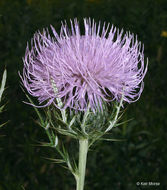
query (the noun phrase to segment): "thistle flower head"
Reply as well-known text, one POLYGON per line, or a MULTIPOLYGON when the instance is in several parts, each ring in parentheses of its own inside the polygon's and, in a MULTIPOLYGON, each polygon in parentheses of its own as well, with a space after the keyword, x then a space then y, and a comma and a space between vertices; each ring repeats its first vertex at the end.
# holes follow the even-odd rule
POLYGON ((57 104, 58 97, 63 103, 64 109, 68 107, 78 110, 86 110, 89 104, 91 109, 102 108, 103 100, 108 102, 113 100, 120 101, 123 94, 123 101, 130 103, 137 100, 140 96, 143 90, 143 79, 148 68, 144 66, 144 48, 134 35, 129 32, 123 34, 123 30, 119 31, 116 27, 104 24, 103 27, 100 22, 97 25, 92 19, 84 19, 84 27, 85 31, 83 35, 81 34, 78 21, 76 19, 70 23, 72 27, 68 28, 66 23, 61 26, 60 36, 51 25, 53 36, 52 38, 47 29, 42 32, 37 32, 32 39, 31 48, 27 47, 24 59, 24 66, 22 80, 25 87, 30 94, 38 98, 40 104, 47 102, 44 106, 50 105, 52 103, 57 104))

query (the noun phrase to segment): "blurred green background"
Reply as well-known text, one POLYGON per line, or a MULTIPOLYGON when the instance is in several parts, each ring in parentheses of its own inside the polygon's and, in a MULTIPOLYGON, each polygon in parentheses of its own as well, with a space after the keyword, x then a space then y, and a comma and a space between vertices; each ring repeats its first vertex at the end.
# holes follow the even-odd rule
POLYGON ((139 101, 130 105, 126 105, 126 112, 122 120, 132 119, 131 121, 119 127, 113 131, 113 137, 123 138, 127 141, 119 142, 100 142, 89 152, 86 176, 85 190, 138 190, 140 189, 163 190, 167 189, 167 142, 167 89, 166 75, 167 69, 167 0, 70 0, 0 0, 0 74, 6 67, 8 72, 7 87, 3 101, 6 105, 6 111, 0 115, 0 122, 10 121, 5 127, 0 129, 0 190, 43 190, 75 190, 75 182, 72 175, 63 168, 45 159, 45 157, 56 157, 54 150, 38 146, 38 141, 47 141, 45 133, 35 122, 37 118, 32 107, 23 103, 26 99, 25 95, 20 87, 20 79, 18 75, 18 70, 22 71, 23 65, 22 58, 24 55, 27 42, 31 39, 35 31, 47 27, 51 24, 59 31, 61 20, 73 18, 77 17, 81 22, 83 17, 90 17, 96 20, 106 21, 112 23, 116 26, 132 32, 138 35, 139 40, 145 44, 145 55, 149 60, 149 68, 145 80, 145 88, 139 101), (142 182, 160 182, 160 186, 136 186, 137 181, 142 182))

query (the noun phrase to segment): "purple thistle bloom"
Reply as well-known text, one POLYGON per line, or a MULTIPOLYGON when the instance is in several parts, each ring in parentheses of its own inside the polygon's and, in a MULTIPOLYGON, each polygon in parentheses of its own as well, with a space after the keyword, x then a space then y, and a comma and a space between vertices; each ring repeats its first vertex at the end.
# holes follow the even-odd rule
POLYGON ((54 36, 55 37, 51 37, 47 29, 41 33, 37 32, 32 40, 32 46, 30 50, 28 46, 24 58, 24 65, 22 81, 28 92, 33 96, 38 98, 40 104, 46 101, 48 102, 44 106, 50 105, 52 103, 56 104, 56 98, 61 98, 64 106, 64 109, 68 107, 78 110, 86 110, 88 103, 92 110, 98 108, 102 108, 102 102, 105 101, 109 102, 115 100, 119 102, 123 94, 123 101, 130 103, 138 100, 143 90, 143 79, 148 68, 144 66, 144 48, 134 35, 128 32, 123 35, 123 30, 120 31, 112 25, 113 26, 107 25, 96 24, 92 19, 84 19, 85 34, 81 35, 79 27, 79 24, 75 18, 74 22, 71 21, 71 29, 68 28, 66 23, 62 25, 60 35, 56 33, 55 29, 51 26, 54 36))

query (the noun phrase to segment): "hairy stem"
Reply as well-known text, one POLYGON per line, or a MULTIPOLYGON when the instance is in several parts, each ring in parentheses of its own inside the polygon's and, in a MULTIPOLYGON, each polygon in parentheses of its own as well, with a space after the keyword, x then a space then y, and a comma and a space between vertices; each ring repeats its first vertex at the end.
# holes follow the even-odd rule
POLYGON ((78 175, 76 179, 77 183, 77 190, 84 190, 85 173, 86 167, 87 156, 88 148, 88 139, 80 139, 79 142, 79 158, 78 175))

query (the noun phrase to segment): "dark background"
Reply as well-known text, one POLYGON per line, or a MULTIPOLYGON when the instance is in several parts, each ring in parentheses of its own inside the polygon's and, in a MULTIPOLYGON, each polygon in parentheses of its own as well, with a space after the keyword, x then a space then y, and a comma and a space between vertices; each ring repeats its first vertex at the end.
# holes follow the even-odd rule
POLYGON ((81 22, 83 17, 90 17, 96 20, 106 21, 112 23, 116 26, 125 30, 130 31, 138 35, 139 40, 145 44, 145 55, 149 60, 149 65, 148 72, 145 78, 145 88, 139 101, 130 105, 126 105, 126 112, 122 120, 132 119, 131 121, 120 126, 112 132, 114 137, 127 139, 122 142, 100 142, 89 152, 86 176, 85 190, 138 190, 140 189, 163 190, 167 189, 167 141, 167 98, 166 84, 167 62, 167 35, 162 31, 167 31, 167 0, 83 0, 10 0, 0 0, 0 74, 6 67, 8 73, 7 84, 7 88, 4 95, 3 103, 7 103, 5 112, 1 114, 0 119, 1 123, 9 121, 5 127, 0 129, 0 190, 23 190, 23 186, 26 190, 71 190, 75 189, 75 182, 71 174, 63 168, 46 160, 45 157, 55 158, 56 154, 54 150, 38 146, 38 141, 47 141, 45 133, 35 122, 37 118, 32 107, 22 103, 26 98, 20 87, 20 79, 18 75, 18 70, 22 71, 23 65, 22 58, 24 55, 27 41, 30 41, 35 31, 47 27, 51 24, 59 31, 61 20, 67 20, 77 17, 81 22), (160 186, 136 186, 137 181, 142 182, 160 182, 160 186))

